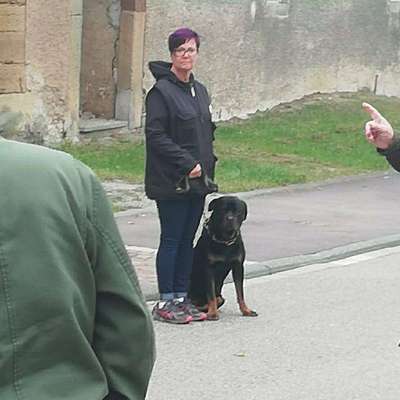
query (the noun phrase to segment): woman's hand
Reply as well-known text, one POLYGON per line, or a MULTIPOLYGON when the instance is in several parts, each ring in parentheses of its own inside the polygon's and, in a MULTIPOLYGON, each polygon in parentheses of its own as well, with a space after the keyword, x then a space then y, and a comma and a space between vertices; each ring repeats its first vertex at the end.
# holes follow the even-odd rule
POLYGON ((392 144, 394 138, 394 134, 392 126, 390 124, 374 107, 367 103, 362 104, 364 110, 370 114, 372 120, 366 123, 365 130, 365 134, 366 138, 370 143, 374 144, 377 148, 385 150, 392 144))
POLYGON ((197 164, 190 172, 188 176, 190 177, 188 178, 196 178, 201 176, 202 174, 202 169, 200 164, 197 164))

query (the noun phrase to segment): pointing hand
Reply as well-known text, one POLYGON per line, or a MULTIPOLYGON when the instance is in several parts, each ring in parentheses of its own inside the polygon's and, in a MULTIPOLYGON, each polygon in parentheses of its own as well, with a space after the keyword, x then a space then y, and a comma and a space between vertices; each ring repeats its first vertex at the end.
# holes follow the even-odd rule
POLYGON ((383 149, 387 149, 392 143, 394 138, 394 134, 392 126, 390 124, 374 107, 367 103, 363 103, 362 106, 365 111, 369 114, 372 120, 366 123, 365 128, 365 135, 367 140, 378 148, 383 149))

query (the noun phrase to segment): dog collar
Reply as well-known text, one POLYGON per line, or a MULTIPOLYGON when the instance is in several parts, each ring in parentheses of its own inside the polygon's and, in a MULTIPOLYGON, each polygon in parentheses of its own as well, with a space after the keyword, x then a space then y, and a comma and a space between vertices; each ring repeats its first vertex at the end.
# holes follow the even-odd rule
POLYGON ((218 239, 215 235, 210 233, 208 222, 209 222, 208 218, 204 223, 204 227, 208 233, 212 241, 216 242, 217 243, 222 244, 226 246, 230 246, 236 243, 237 239, 239 238, 240 232, 240 231, 237 232, 235 236, 231 239, 226 241, 218 239))

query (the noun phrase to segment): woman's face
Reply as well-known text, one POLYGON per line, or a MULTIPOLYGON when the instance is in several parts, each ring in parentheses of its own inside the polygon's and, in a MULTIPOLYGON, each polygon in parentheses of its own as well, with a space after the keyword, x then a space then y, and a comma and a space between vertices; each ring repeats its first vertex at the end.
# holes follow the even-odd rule
POLYGON ((192 39, 184 43, 174 50, 171 56, 172 63, 175 69, 188 72, 192 70, 196 62, 198 53, 195 39, 192 39))

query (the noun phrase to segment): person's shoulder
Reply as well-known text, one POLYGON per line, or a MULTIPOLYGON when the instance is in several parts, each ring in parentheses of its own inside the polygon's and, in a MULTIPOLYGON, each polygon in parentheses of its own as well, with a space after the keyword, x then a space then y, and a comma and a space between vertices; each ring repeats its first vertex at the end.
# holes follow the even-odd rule
POLYGON ((160 79, 154 84, 153 89, 162 91, 163 89, 171 87, 176 86, 176 83, 171 80, 172 79, 165 78, 164 79, 160 79))
POLYGON ((210 97, 209 96, 207 89, 204 84, 203 84, 195 79, 194 83, 196 91, 199 92, 199 91, 203 92, 206 97, 210 97))
POLYGON ((162 107, 164 106, 166 101, 164 97, 162 87, 161 88, 156 85, 158 84, 156 84, 147 92, 145 102, 146 100, 146 107, 150 107, 153 106, 159 108, 157 107, 162 107))
POLYGON ((146 93, 146 99, 156 96, 159 96, 160 94, 160 92, 156 85, 158 84, 156 82, 146 93))
POLYGON ((194 81, 195 86, 204 90, 207 91, 206 86, 202 83, 196 79, 194 81))
POLYGON ((158 81, 147 91, 146 95, 146 99, 162 97, 162 91, 165 86, 163 82, 167 80, 163 79, 158 81))
POLYGON ((81 176, 86 178, 92 181, 96 181, 99 179, 98 178, 94 171, 87 165, 81 161, 74 158, 72 158, 72 160, 74 167, 78 171, 81 176))
POLYGON ((9 148, 9 152, 10 158, 16 159, 35 160, 40 160, 44 163, 49 162, 65 161, 69 162, 73 159, 71 155, 63 151, 53 148, 48 147, 41 145, 4 139, 3 143, 9 148))
POLYGON ((87 166, 80 161, 76 159, 66 151, 61 148, 52 148, 41 145, 9 140, 5 140, 5 144, 8 146, 9 162, 13 162, 20 164, 23 159, 23 165, 41 165, 44 169, 56 171, 61 170, 65 172, 69 170, 74 171, 78 170, 82 176, 93 177, 94 175, 93 171, 87 166))

